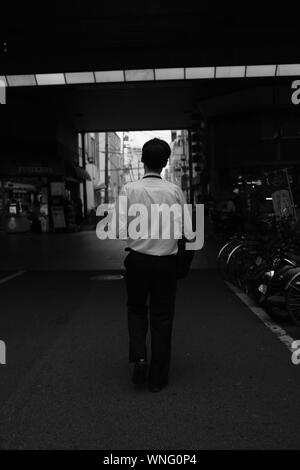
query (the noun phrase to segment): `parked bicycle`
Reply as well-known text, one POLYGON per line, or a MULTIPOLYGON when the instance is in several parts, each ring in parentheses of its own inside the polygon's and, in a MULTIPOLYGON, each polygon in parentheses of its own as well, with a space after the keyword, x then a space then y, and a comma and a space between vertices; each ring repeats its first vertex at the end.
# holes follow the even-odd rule
POLYGON ((277 320, 281 320, 289 318, 300 327, 300 255, 299 238, 291 228, 290 220, 286 219, 267 221, 268 229, 261 233, 257 233, 255 237, 240 235, 233 237, 220 249, 218 257, 218 265, 221 276, 253 297, 259 305, 263 306, 270 315, 277 320))

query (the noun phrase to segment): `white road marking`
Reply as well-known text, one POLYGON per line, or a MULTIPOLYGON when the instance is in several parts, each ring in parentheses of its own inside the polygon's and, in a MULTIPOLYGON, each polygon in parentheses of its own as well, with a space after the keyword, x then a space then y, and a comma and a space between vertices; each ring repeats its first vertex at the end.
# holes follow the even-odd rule
POLYGON ((118 274, 104 274, 102 275, 94 276, 89 279, 92 281, 115 281, 120 280, 124 278, 124 275, 118 274))
POLYGON ((20 271, 4 278, 0 279, 0 284, 4 284, 5 282, 9 282, 8 281, 20 276, 24 274, 27 271, 20 271))
POLYGON ((287 347, 290 352, 294 353, 295 349, 292 346, 295 340, 290 336, 287 333, 284 329, 274 322, 268 314, 261 308, 256 306, 253 302, 247 295, 237 288, 230 283, 225 281, 226 284, 245 305, 253 312, 278 339, 287 347))

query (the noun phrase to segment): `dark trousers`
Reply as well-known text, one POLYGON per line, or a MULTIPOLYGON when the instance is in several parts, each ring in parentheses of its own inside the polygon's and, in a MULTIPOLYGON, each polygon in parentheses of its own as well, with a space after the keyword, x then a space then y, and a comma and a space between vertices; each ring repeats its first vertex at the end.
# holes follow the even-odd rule
POLYGON ((149 314, 151 337, 151 360, 149 374, 149 381, 156 384, 162 384, 168 381, 168 375, 170 363, 171 345, 171 339, 174 313, 176 290, 176 256, 153 256, 131 251, 125 260, 126 274, 126 283, 128 299, 127 303, 128 311, 129 346, 129 362, 135 362, 142 358, 147 359, 146 339, 148 328, 148 308, 149 314))

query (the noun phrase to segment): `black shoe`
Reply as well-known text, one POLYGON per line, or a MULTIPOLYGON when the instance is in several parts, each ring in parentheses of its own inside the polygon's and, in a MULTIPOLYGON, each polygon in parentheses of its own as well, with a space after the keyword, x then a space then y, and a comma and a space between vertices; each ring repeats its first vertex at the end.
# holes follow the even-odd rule
POLYGON ((142 385, 146 382, 147 378, 147 374, 148 366, 146 361, 144 360, 139 360, 141 361, 135 363, 133 373, 132 380, 133 384, 138 385, 142 385))
POLYGON ((168 385, 168 382, 165 382, 161 384, 153 384, 149 383, 148 386, 149 391, 152 392, 159 392, 168 385))

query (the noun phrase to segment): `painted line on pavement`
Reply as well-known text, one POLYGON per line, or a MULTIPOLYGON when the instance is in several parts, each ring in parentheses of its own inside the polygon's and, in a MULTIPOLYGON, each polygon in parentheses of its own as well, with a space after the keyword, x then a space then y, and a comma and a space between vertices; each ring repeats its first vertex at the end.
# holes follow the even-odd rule
POLYGON ((261 308, 254 305, 252 300, 243 292, 239 289, 234 286, 229 282, 225 281, 225 283, 235 294, 266 326, 288 349, 292 353, 296 350, 291 346, 295 340, 289 335, 287 333, 284 329, 274 322, 268 314, 261 308))
POLYGON ((24 274, 27 271, 20 271, 4 278, 0 279, 0 284, 4 284, 4 283, 9 281, 24 274))

